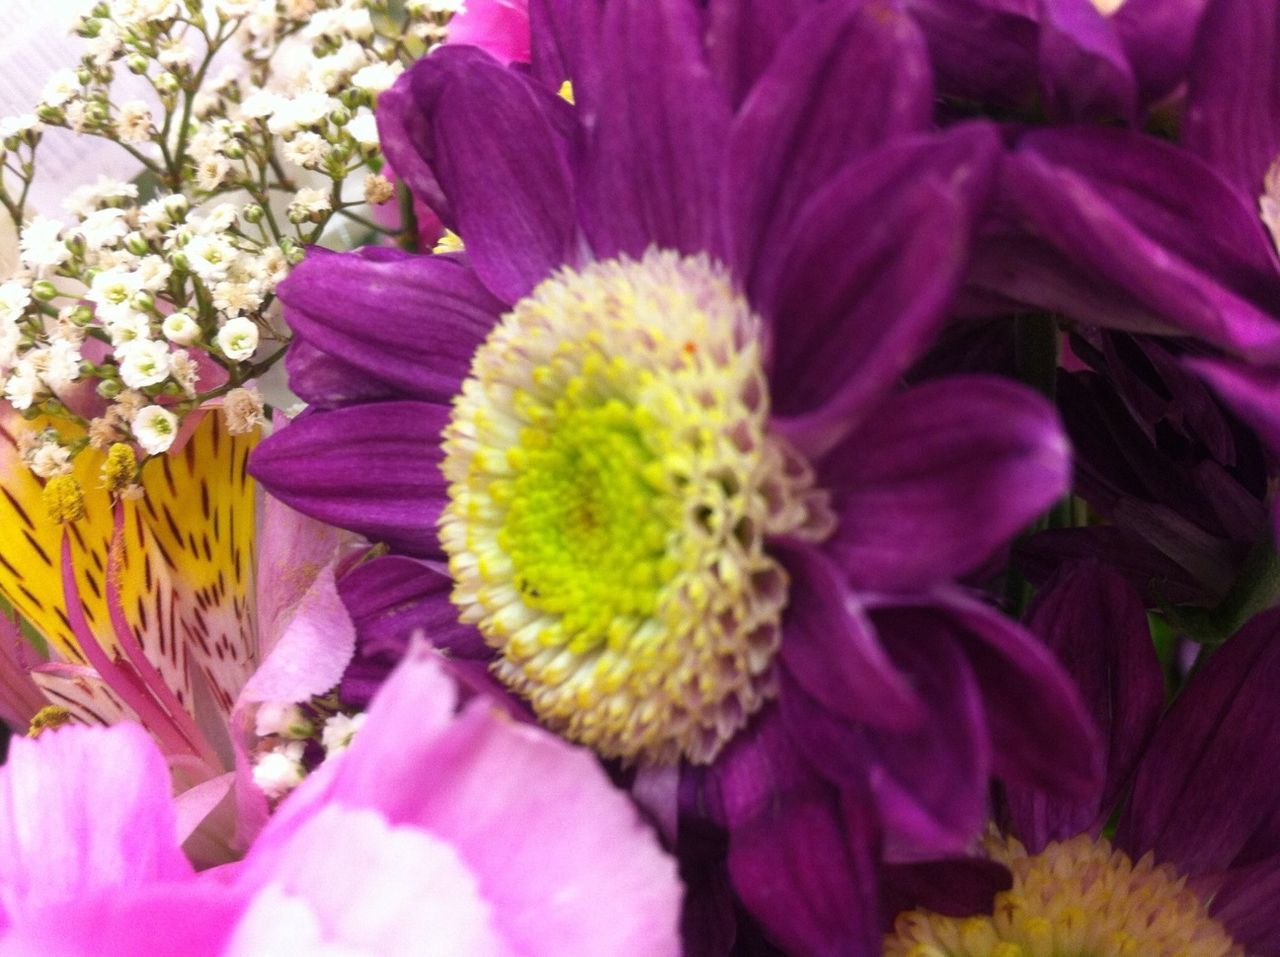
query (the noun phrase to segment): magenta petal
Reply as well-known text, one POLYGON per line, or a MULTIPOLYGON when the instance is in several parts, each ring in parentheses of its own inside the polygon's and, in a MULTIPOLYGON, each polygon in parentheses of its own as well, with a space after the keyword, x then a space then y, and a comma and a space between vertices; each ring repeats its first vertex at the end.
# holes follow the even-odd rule
POLYGON ((899 729, 918 723, 924 716, 924 704, 879 645, 875 629, 841 571, 822 553, 806 546, 785 549, 783 560, 792 577, 780 655, 787 668, 807 692, 836 714, 855 721, 899 729))
POLYGON ((995 3, 990 0, 904 0, 904 5, 926 34, 937 87, 942 94, 1023 111, 1032 109, 1038 95, 1038 6, 1036 0, 1017 0, 995 3))
POLYGON ((1131 796, 1116 831, 1117 844, 1136 855, 1153 849, 1158 860, 1171 862, 1185 875, 1227 869, 1238 855, 1251 853, 1258 832, 1280 803, 1280 775, 1276 774, 1272 757, 1280 747, 1280 710, 1275 690, 1280 679, 1280 613, 1269 611, 1255 617, 1244 629, 1225 643, 1190 679, 1158 727, 1138 769, 1131 796))
POLYGON ((534 75, 551 89, 558 90, 567 79, 572 82, 575 102, 580 109, 593 112, 599 85, 600 62, 595 55, 595 46, 598 42, 602 12, 601 0, 527 0, 532 31, 532 67, 534 75))
POLYGON ((855 161, 812 198, 789 228, 785 257, 760 267, 755 299, 775 331, 771 391, 782 430, 811 456, 830 449, 893 385, 930 340, 947 315, 968 261, 969 239, 975 216, 985 203, 999 145, 991 128, 972 124, 938 136, 902 138, 855 161))
POLYGON ((1247 954, 1272 955, 1280 953, 1280 911, 1276 903, 1280 900, 1280 861, 1273 857, 1257 864, 1232 870, 1225 877, 1213 879, 1211 914, 1224 924, 1235 942, 1244 948, 1247 954))
POLYGON ((637 257, 651 246, 693 254, 705 252, 721 255, 717 200, 721 162, 729 120, 728 98, 713 78, 703 56, 700 12, 686 0, 620 0, 605 7, 597 52, 601 97, 596 114, 583 120, 586 136, 580 172, 583 226, 597 257, 608 258, 624 253, 637 257))
POLYGON ((513 62, 528 63, 531 58, 530 20, 527 0, 471 0, 449 21, 447 39, 449 44, 477 46, 505 65, 513 62))
POLYGON ((448 421, 448 407, 420 402, 403 401, 354 406, 302 417, 262 442, 250 457, 250 471, 274 496, 302 513, 360 533, 416 555, 439 555, 435 527, 437 518, 446 501, 446 483, 440 471, 440 431, 448 421))
POLYGON ((1198 43, 1192 61, 1186 118, 1183 133, 1185 143, 1220 169, 1247 198, 1254 199, 1262 192, 1263 175, 1280 154, 1280 7, 1273 3, 1253 0, 1211 0, 1201 21, 1198 43))
POLYGON ((794 24, 818 0, 710 0, 708 7, 708 53, 712 67, 720 82, 729 93, 735 109, 747 95, 755 82, 769 64, 778 45, 786 34, 778 25, 794 24))
POLYGON ((1164 681, 1141 597, 1120 575, 1096 563, 1067 566, 1039 593, 1027 624, 1057 656, 1076 683, 1103 737, 1106 774, 1100 789, 1083 802, 1056 800, 1040 791, 1013 784, 1005 786, 1013 833, 1035 854, 1049 841, 1062 840, 1102 825, 1121 795, 1164 706, 1164 681))
POLYGON ((1209 0, 1127 0, 1112 18, 1139 86, 1140 98, 1147 103, 1160 100, 1186 78, 1194 44, 1197 40, 1202 14, 1209 0))
POLYGON ((1238 362, 1201 358, 1186 360, 1189 366, 1204 377, 1236 414, 1259 433, 1260 437, 1275 454, 1280 455, 1280 369, 1257 367, 1238 362))
POLYGON ((876 590, 911 591, 976 568, 1065 492, 1070 482, 1070 450, 1051 404, 1027 388, 995 377, 956 376, 915 387, 890 400, 821 465, 822 483, 833 491, 840 524, 826 548, 855 586, 876 590))
POLYGON ((1136 113, 1136 86, 1132 72, 1114 27, 1089 0, 1040 0, 1041 25, 1040 50, 1043 94, 1046 110, 1053 118, 1064 121, 1102 120, 1116 118, 1132 122, 1136 113))
POLYGON ((151 882, 184 880, 193 873, 178 844, 176 814, 170 792, 170 775, 160 751, 138 724, 122 724, 108 729, 77 726, 43 734, 39 739, 13 738, 8 762, 0 771, 0 884, 4 889, 3 905, 11 921, 19 921, 25 913, 44 905, 63 904, 96 891, 141 887, 151 882))
POLYGON ((773 59, 736 116, 730 133, 724 190, 731 257, 738 275, 751 276, 757 256, 768 255, 767 246, 783 237, 778 225, 791 222, 809 196, 847 162, 895 135, 926 129, 932 108, 932 91, 924 40, 909 17, 889 6, 868 4, 859 0, 830 0, 815 7, 791 26, 773 59))
POLYGON ((393 387, 402 397, 448 403, 467 375, 473 354, 505 309, 467 268, 449 257, 412 257, 390 261, 375 261, 358 252, 344 254, 313 248, 278 289, 290 327, 310 345, 359 370, 364 377, 393 387))
POLYGON ((366 371, 312 345, 296 333, 286 353, 285 366, 290 390, 308 405, 318 408, 329 408, 366 401, 382 401, 401 397, 399 389, 372 376, 366 371))

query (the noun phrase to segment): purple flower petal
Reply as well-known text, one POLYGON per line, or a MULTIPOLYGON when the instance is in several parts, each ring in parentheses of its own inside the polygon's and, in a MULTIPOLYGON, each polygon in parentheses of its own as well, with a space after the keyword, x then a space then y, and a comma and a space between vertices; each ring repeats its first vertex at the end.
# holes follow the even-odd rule
POLYGON ((416 555, 430 557, 440 554, 434 524, 446 501, 446 483, 440 471, 440 432, 450 417, 448 407, 421 402, 403 401, 354 406, 301 417, 260 444, 250 457, 250 472, 277 498, 306 515, 343 527, 416 555))
POLYGON ((370 376, 366 371, 312 345, 296 333, 284 358, 290 390, 309 405, 322 409, 326 409, 358 402, 380 401, 399 398, 399 389, 370 376))
POLYGON ((966 266, 973 220, 985 202, 999 145, 991 129, 983 125, 968 125, 939 136, 903 138, 856 161, 812 197, 790 228, 785 255, 758 275, 756 302, 775 330, 771 392, 785 432, 811 456, 832 447, 870 406, 876 403, 921 352, 945 317, 966 266))
POLYGON ((1280 613, 1273 611, 1256 616, 1244 629, 1225 643, 1191 678, 1158 727, 1137 772, 1131 796, 1115 833, 1118 846, 1136 856, 1153 849, 1157 860, 1171 862, 1184 874, 1191 875, 1227 869, 1240 854, 1253 852, 1252 840, 1280 802, 1280 776, 1275 773, 1273 756, 1280 747, 1280 701, 1274 692, 1280 680, 1280 613))
POLYGON ((825 547, 856 586, 873 590, 908 591, 942 581, 977 567, 1065 492, 1070 482, 1070 449, 1051 405, 1027 388, 996 377, 954 376, 913 388, 889 401, 820 465, 821 482, 833 491, 840 525, 825 547))
POLYGON ((874 628, 840 570, 824 554, 808 546, 785 549, 783 559, 792 579, 780 655, 789 672, 820 704, 843 717, 874 725, 902 729, 918 724, 925 715, 923 703, 880 646, 874 628))
POLYGON ((558 90, 567 79, 572 81, 575 102, 581 115, 593 115, 600 81, 600 62, 592 53, 592 45, 599 42, 603 6, 600 0, 529 0, 529 12, 532 34, 532 69, 535 76, 552 89, 558 90))
POLYGON ((1149 103, 1162 99, 1186 78, 1201 16, 1209 0, 1125 0, 1124 4, 1111 17, 1137 81, 1142 102, 1149 103))
MULTIPOLYGON (((421 158, 430 165, 450 205, 435 211, 462 236, 475 272, 495 295, 508 303, 518 300, 555 269, 574 258, 577 249, 572 182, 568 162, 568 132, 574 126, 570 107, 554 93, 516 70, 503 68, 488 55, 469 47, 447 47, 420 61, 392 87, 410 99, 405 108, 423 112, 427 127, 414 143, 423 143, 421 158)), ((433 204, 431 194, 420 197, 433 204)))
POLYGON ((915 909, 926 909, 943 915, 962 917, 991 911, 995 895, 1010 888, 1012 883, 1010 872, 1005 866, 983 857, 956 857, 948 859, 899 864, 882 864, 879 870, 881 894, 882 923, 889 927, 898 914, 915 909))
POLYGON ((598 258, 611 258, 623 253, 638 257, 651 246, 695 254, 707 251, 722 256, 718 211, 718 185, 729 119, 728 99, 711 74, 702 51, 700 12, 686 0, 620 0, 605 7, 600 42, 592 47, 601 77, 599 111, 582 125, 587 131, 579 176, 583 227, 598 258))
POLYGON ((1275 454, 1280 455, 1280 369, 1256 367, 1236 362, 1203 358, 1187 359, 1187 364, 1207 380, 1229 406, 1250 426, 1258 432, 1259 436, 1275 454))
POLYGON ((1075 681, 1102 735, 1106 773, 1099 790, 1082 802, 1056 800, 1041 792, 1011 783, 1006 788, 1013 833, 1035 854, 1049 842, 1101 827, 1122 794, 1164 706, 1164 679, 1150 634, 1145 607, 1137 591, 1118 574, 1095 562, 1064 567, 1039 595, 1029 615, 1028 626, 1044 640, 1075 681))
POLYGON ((866 736, 871 756, 871 786, 885 831, 885 859, 908 861, 964 852, 979 833, 987 815, 987 797, 993 758, 989 731, 979 685, 961 650, 944 631, 917 617, 904 628, 901 614, 877 615, 874 619, 885 627, 884 645, 902 672, 908 675, 929 708, 925 723, 910 731, 868 728, 866 736))
POLYGON ((402 397, 442 403, 450 401, 467 375, 472 356, 505 308, 466 267, 447 257, 419 256, 385 262, 372 261, 359 253, 339 254, 314 247, 278 289, 288 323, 310 346, 329 354, 364 377, 393 387, 402 397))
MULTIPOLYGON (((376 115, 380 146, 396 176, 405 183, 415 198, 426 204, 444 222, 454 226, 456 219, 432 166, 436 155, 429 116, 422 104, 438 94, 438 83, 428 84, 422 82, 423 77, 414 71, 410 71, 378 96, 376 115)), ((431 73, 431 80, 438 80, 438 74, 431 73)))
POLYGON ((891 6, 867 4, 861 0, 830 0, 819 5, 795 22, 734 120, 730 135, 725 176, 726 224, 736 275, 751 276, 757 256, 765 256, 783 235, 777 224, 791 222, 810 195, 847 162, 895 135, 926 129, 932 109, 932 91, 924 41, 913 22, 891 6))
POLYGON ((1218 173, 1189 152, 1147 136, 1117 129, 1083 128, 1032 133, 1003 166, 1001 192, 1005 205, 976 260, 972 282, 1016 300, 1106 327, 1199 336, 1227 349, 1280 357, 1280 325, 1271 311, 1280 293, 1280 266, 1251 199, 1238 194, 1218 173))
POLYGON ((1186 145, 1213 163, 1251 201, 1262 192, 1263 177, 1270 164, 1280 157, 1280 7, 1273 3, 1253 0, 1212 0, 1204 13, 1190 71, 1190 85, 1183 139, 1186 145))
POLYGON ((787 34, 779 26, 795 23, 817 0, 710 0, 708 7, 708 52, 712 68, 723 87, 728 91, 734 108, 738 107, 770 62, 778 45, 787 34))
POLYGON ((871 957, 878 953, 873 866, 870 855, 875 839, 874 822, 864 799, 853 792, 843 798, 799 760, 776 712, 765 714, 730 743, 715 766, 730 831, 729 870, 740 898, 776 941, 793 953, 871 957))
POLYGON ((1116 118, 1132 122, 1136 113, 1136 86, 1132 72, 1113 26, 1089 0, 1040 0, 1041 26, 1040 39, 1041 81, 1045 109, 1051 118, 1062 121, 1102 120, 1116 118))
POLYGON ((1102 773, 1095 728, 1073 682, 1044 646, 1019 624, 956 591, 938 591, 922 606, 876 610, 872 618, 883 635, 930 629, 950 636, 962 649, 980 687, 992 737, 995 773, 1005 780, 1082 797, 1096 793, 1102 773))
POLYGON ((1235 942, 1249 954, 1268 955, 1280 954, 1280 859, 1273 857, 1260 863, 1231 871, 1223 878, 1215 878, 1210 909, 1212 915, 1224 924, 1235 942))

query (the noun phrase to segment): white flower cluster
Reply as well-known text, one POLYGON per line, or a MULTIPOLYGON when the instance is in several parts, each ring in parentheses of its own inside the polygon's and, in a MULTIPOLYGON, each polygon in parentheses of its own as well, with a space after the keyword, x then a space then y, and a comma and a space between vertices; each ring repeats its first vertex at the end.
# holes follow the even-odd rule
POLYGON ((344 752, 363 725, 366 717, 365 713, 350 714, 334 710, 337 701, 330 697, 311 702, 307 706, 286 702, 265 702, 259 705, 255 717, 254 727, 258 740, 254 749, 253 780, 269 799, 278 800, 302 782, 308 773, 307 760, 307 742, 315 742, 323 751, 323 761, 344 752))
POLYGON ((76 30, 87 44, 81 64, 51 76, 32 115, 0 119, 1 204, 20 225, 18 272, 0 284, 0 393, 18 410, 55 419, 25 461, 41 475, 63 474, 80 448, 133 440, 149 455, 166 452, 180 433, 182 417, 203 404, 219 399, 232 431, 250 431, 263 419, 264 405, 252 382, 282 355, 289 336, 280 321, 274 290, 336 215, 364 232, 400 233, 368 219, 366 207, 390 201, 396 189, 384 176, 372 106, 409 63, 438 43, 458 2, 448 0, 101 0, 82 18, 76 30), (102 180, 69 193, 63 214, 25 209, 43 126, 59 126, 108 141, 132 155, 143 171, 136 184, 102 180), (146 80, 150 96, 116 97, 113 82, 122 69, 146 80), (65 438, 59 435, 57 420, 73 423, 65 438))

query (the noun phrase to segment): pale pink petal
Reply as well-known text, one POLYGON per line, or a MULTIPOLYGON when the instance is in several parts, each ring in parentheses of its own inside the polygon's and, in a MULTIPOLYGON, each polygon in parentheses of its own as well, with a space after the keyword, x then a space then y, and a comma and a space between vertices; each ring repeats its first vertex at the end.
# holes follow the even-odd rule
POLYGON ((175 809, 170 794, 169 773, 161 753, 148 735, 137 725, 125 724, 109 728, 73 726, 43 734, 37 739, 14 738, 8 763, 0 772, 0 895, 5 909, 15 921, 25 911, 41 904, 73 900, 95 889, 137 886, 148 882, 188 878, 193 871, 179 849, 175 809))
POLYGON ((262 860, 244 875, 247 885, 266 880, 236 934, 229 957, 266 955, 279 935, 282 917, 298 936, 287 952, 312 954, 336 951, 392 957, 496 957, 511 953, 494 931, 490 906, 481 896, 476 880, 452 846, 417 828, 390 826, 377 812, 330 805, 303 824, 278 850, 266 868, 262 860))
POLYGON ((324 802, 376 809, 393 825, 418 826, 454 846, 477 879, 505 942, 529 957, 561 957, 565 954, 608 954, 612 957, 661 957, 680 953, 677 925, 682 892, 673 865, 626 796, 612 786, 593 756, 535 727, 502 717, 485 698, 475 698, 457 718, 450 720, 456 693, 429 646, 415 646, 372 703, 366 724, 350 748, 327 772, 315 775, 287 800, 264 833, 253 854, 279 854, 281 844, 324 802))
POLYGON ((30 669, 40 661, 29 645, 15 622, 5 615, 0 614, 0 719, 20 734, 29 726, 31 718, 49 702, 30 676, 30 669))

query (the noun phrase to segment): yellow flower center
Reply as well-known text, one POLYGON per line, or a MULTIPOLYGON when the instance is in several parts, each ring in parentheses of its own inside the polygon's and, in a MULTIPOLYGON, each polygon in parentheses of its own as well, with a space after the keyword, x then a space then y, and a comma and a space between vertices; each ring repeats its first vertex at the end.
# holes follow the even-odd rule
POLYGON ((709 761, 775 691, 772 669, 787 592, 786 572, 764 547, 770 535, 822 538, 831 530, 831 513, 806 463, 768 431, 768 395, 760 355, 760 322, 720 269, 705 260, 652 250, 639 261, 615 260, 553 275, 505 315, 476 354, 445 434, 445 471, 451 499, 439 526, 455 581, 454 602, 500 654, 494 668, 503 681, 526 696, 546 724, 608 756, 653 761, 709 761))
POLYGON ((1124 4, 1127 0, 1093 0, 1094 6, 1105 16, 1109 16, 1117 12, 1124 4))
POLYGON ((1051 843, 1042 853, 1029 856, 1016 840, 991 841, 992 856, 1010 866, 1014 886, 996 897, 992 915, 966 918, 944 917, 921 910, 899 915, 894 932, 885 942, 884 957, 1245 957, 1218 921, 1211 918, 1205 905, 1169 865, 1155 866, 1150 853, 1135 864, 1127 855, 1112 849, 1108 842, 1082 835, 1063 843, 1051 843))

